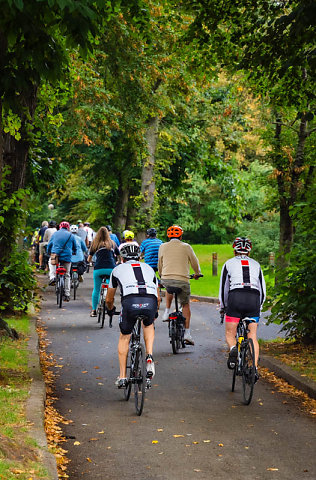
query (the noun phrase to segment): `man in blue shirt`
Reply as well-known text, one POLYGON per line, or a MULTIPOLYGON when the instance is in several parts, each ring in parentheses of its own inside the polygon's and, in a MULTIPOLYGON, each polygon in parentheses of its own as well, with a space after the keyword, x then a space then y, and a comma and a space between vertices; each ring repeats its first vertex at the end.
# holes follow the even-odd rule
MULTIPOLYGON (((70 298, 70 274, 71 262, 72 254, 77 254, 77 248, 75 238, 69 231, 70 227, 69 223, 64 221, 60 223, 59 230, 53 234, 48 244, 47 249, 47 254, 55 253, 59 257, 59 262, 62 266, 66 268, 65 281, 65 301, 69 302, 70 298)), ((49 285, 53 285, 55 283, 56 265, 50 273, 52 276, 49 281, 49 285)))
POLYGON ((106 227, 110 234, 110 238, 115 242, 118 247, 120 246, 120 242, 117 236, 117 235, 112 232, 112 227, 110 225, 106 225, 106 227))
POLYGON ((145 262, 153 268, 155 272, 157 272, 158 258, 158 253, 160 245, 164 242, 157 238, 157 232, 155 228, 149 228, 146 233, 148 237, 141 243, 140 247, 141 253, 144 258, 145 262))

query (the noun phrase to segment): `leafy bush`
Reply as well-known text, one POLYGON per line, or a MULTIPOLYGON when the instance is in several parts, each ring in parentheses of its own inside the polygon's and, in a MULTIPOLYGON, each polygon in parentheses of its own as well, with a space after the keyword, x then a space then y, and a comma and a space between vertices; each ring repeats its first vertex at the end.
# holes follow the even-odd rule
POLYGON ((286 332, 288 336, 309 343, 316 343, 316 312, 315 308, 316 300, 316 234, 314 226, 316 221, 316 213, 311 196, 310 201, 296 207, 296 209, 293 213, 295 218, 296 230, 295 244, 291 254, 291 262, 289 267, 284 271, 279 273, 275 296, 276 301, 272 309, 272 314, 269 320, 284 324, 282 330, 286 332))
POLYGON ((14 246, 8 259, 8 264, 4 266, 0 273, 0 309, 9 312, 26 311, 28 304, 31 300, 32 296, 32 292, 36 283, 33 274, 32 268, 28 261, 28 253, 25 251, 20 251, 17 246, 14 246))

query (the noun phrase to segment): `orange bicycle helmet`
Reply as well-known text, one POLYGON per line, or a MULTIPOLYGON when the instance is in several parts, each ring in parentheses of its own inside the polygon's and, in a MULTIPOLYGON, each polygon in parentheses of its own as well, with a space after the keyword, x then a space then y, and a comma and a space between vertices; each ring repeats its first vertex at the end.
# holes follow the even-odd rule
POLYGON ((181 227, 177 225, 172 225, 174 226, 169 227, 167 231, 167 234, 168 238, 178 238, 182 236, 183 234, 183 230, 181 227))

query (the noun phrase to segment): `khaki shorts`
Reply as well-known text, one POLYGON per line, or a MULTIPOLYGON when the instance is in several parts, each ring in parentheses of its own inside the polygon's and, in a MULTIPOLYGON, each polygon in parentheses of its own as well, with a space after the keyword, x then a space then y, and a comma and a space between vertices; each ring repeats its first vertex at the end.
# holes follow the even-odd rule
POLYGON ((169 279, 162 278, 161 280, 163 285, 166 287, 172 286, 174 287, 178 287, 182 289, 182 292, 178 295, 178 299, 179 301, 182 306, 190 303, 190 284, 181 280, 169 279))
POLYGON ((41 242, 40 244, 39 242, 39 254, 42 255, 44 254, 44 247, 49 243, 45 242, 41 242))

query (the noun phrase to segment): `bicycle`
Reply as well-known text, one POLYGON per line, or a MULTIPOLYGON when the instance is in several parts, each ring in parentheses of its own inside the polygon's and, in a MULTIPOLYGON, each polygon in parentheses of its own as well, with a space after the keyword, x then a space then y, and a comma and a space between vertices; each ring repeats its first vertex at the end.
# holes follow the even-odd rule
POLYGON ((65 293, 65 275, 67 271, 65 267, 64 267, 60 264, 59 263, 56 267, 56 280, 55 289, 57 300, 57 305, 59 305, 59 308, 62 308, 62 303, 65 293))
POLYGON ((144 315, 139 315, 134 326, 130 341, 127 362, 127 383, 124 389, 124 397, 126 401, 128 401, 131 393, 132 385, 134 385, 134 397, 136 413, 139 417, 142 413, 144 404, 146 390, 151 389, 151 379, 147 377, 145 348, 141 340, 141 324, 146 318, 144 315))
MULTIPOLYGON (((256 368, 255 365, 255 354, 253 340, 248 337, 248 325, 253 322, 253 319, 246 317, 241 317, 237 326, 236 340, 237 356, 237 361, 233 369, 232 384, 231 392, 234 392, 235 388, 236 376, 241 376, 242 378, 244 404, 249 405, 252 399, 254 389, 256 368)), ((221 323, 223 323, 224 317, 224 312, 221 315, 221 323)))
MULTIPOLYGON (((170 344, 171 342, 173 354, 177 354, 181 348, 185 348, 184 336, 185 330, 185 318, 182 313, 181 309, 178 306, 178 296, 182 291, 181 287, 167 286, 166 289, 168 293, 174 295, 175 301, 175 311, 169 314, 168 326, 169 330, 170 344)), ((190 279, 194 278, 194 274, 189 276, 190 279)), ((201 273, 198 278, 203 277, 201 273)))
POLYGON ((76 298, 76 293, 77 289, 79 286, 79 280, 78 267, 76 263, 75 263, 71 265, 71 286, 73 289, 73 295, 74 301, 76 298))
POLYGON ((112 312, 107 309, 105 300, 106 298, 106 291, 108 287, 110 277, 109 275, 105 275, 102 280, 100 294, 99 302, 97 308, 97 318, 98 318, 97 322, 101 324, 100 328, 104 327, 105 318, 105 314, 107 313, 109 317, 109 328, 112 328, 112 323, 113 315, 118 315, 121 313, 113 311, 112 312))

